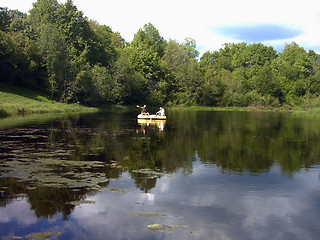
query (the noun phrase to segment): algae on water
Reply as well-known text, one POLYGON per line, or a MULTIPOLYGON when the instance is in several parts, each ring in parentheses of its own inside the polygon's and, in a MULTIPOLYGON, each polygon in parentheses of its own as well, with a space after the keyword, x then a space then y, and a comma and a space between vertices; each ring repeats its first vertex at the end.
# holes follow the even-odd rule
POLYGON ((141 213, 127 212, 127 214, 132 216, 147 217, 155 217, 166 216, 166 214, 156 213, 141 213))

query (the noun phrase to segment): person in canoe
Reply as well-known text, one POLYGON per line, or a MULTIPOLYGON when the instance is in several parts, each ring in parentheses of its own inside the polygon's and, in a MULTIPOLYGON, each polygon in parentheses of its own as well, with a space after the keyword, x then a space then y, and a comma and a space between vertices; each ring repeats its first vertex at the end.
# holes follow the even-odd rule
POLYGON ((139 114, 145 115, 149 115, 149 114, 146 109, 146 105, 141 106, 141 108, 138 104, 137 107, 138 108, 142 109, 141 110, 141 113, 139 114))
POLYGON ((160 110, 155 114, 158 116, 165 116, 165 112, 164 108, 160 107, 160 110))

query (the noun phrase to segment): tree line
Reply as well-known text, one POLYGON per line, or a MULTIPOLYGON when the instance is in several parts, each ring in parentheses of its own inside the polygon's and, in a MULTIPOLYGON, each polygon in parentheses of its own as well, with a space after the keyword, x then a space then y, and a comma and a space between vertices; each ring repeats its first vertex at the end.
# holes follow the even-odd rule
POLYGON ((121 104, 126 105, 139 104, 175 106, 180 105, 272 107, 287 106, 320 107, 320 55, 311 50, 307 52, 295 42, 286 45, 279 54, 274 48, 260 43, 226 43, 217 51, 209 51, 199 57, 195 40, 187 38, 181 43, 171 39, 166 41, 150 22, 137 31, 131 42, 126 42, 119 33, 86 17, 77 8, 71 0, 59 4, 57 0, 37 0, 28 14, 6 8, 0 8, 0 82, 46 91, 56 100, 67 103, 77 102, 90 106, 97 106, 103 104, 121 104))

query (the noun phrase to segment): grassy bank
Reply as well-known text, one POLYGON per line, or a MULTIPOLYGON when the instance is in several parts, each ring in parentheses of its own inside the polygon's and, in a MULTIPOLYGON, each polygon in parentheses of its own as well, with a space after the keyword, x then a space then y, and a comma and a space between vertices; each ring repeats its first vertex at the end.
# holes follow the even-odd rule
MULTIPOLYGON (((100 109, 87 107, 77 104, 64 104, 51 100, 49 96, 39 92, 17 87, 8 86, 0 83, 0 117, 12 116, 20 114, 33 113, 55 113, 62 112, 60 113, 91 112, 96 112, 100 110, 105 111, 119 111, 127 109, 131 107, 118 106, 110 108, 110 106, 101 107, 100 109)), ((187 110, 210 111, 279 111, 292 113, 294 116, 304 118, 313 118, 320 119, 320 107, 315 107, 304 111, 302 108, 296 108, 292 109, 284 108, 266 109, 247 107, 248 108, 238 107, 210 107, 192 106, 190 107, 170 107, 170 109, 187 110)))
POLYGON ((296 117, 305 118, 320 119, 320 108, 318 107, 316 108, 305 110, 298 109, 291 111, 294 116, 296 117))
POLYGON ((303 118, 316 119, 320 119, 320 107, 316 107, 307 109, 307 110, 300 107, 296 107, 290 108, 286 107, 276 108, 268 108, 246 107, 211 107, 195 106, 191 106, 189 107, 171 107, 169 108, 173 110, 177 110, 181 111, 186 110, 191 111, 189 110, 202 111, 235 111, 240 112, 238 111, 249 112, 255 111, 264 112, 286 112, 293 115, 295 117, 303 118))
POLYGON ((249 107, 218 107, 198 106, 193 106, 183 107, 177 106, 179 107, 170 107, 170 109, 175 110, 183 111, 184 110, 188 110, 188 111, 192 110, 197 111, 221 111, 225 112, 229 111, 244 112, 252 112, 256 111, 261 112, 280 112, 278 111, 286 112, 290 111, 288 109, 280 108, 269 108, 249 107))
POLYGON ((42 113, 65 112, 94 112, 99 110, 96 108, 91 108, 87 107, 77 104, 65 104, 54 101, 48 96, 39 92, 17 87, 13 87, 0 84, 0 116, 10 116, 19 114, 32 113, 42 113))

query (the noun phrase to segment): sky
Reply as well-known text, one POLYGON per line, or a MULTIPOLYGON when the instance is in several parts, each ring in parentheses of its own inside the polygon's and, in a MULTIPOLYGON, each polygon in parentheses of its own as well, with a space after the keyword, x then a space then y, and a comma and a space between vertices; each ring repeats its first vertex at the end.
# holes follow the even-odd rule
MULTIPOLYGON (((199 0, 195 1, 183 0, 73 0, 79 11, 83 12, 85 16, 102 24, 110 26, 113 31, 119 32, 126 41, 131 41, 137 31, 149 22, 155 26, 166 40, 173 39, 179 42, 183 42, 185 38, 192 38, 196 41, 198 50, 202 53, 206 51, 217 51, 226 43, 236 43, 241 42, 254 43, 258 42, 268 46, 272 46, 278 51, 282 51, 285 45, 295 42, 306 50, 313 50, 320 54, 320 1, 316 0, 293 1, 289 0, 270 0, 266 1, 256 0, 199 0)), ((0 6, 19 10, 26 13, 32 8, 32 3, 37 0, 1 0, 0 6)), ((60 4, 66 1, 59 0, 60 4)))

